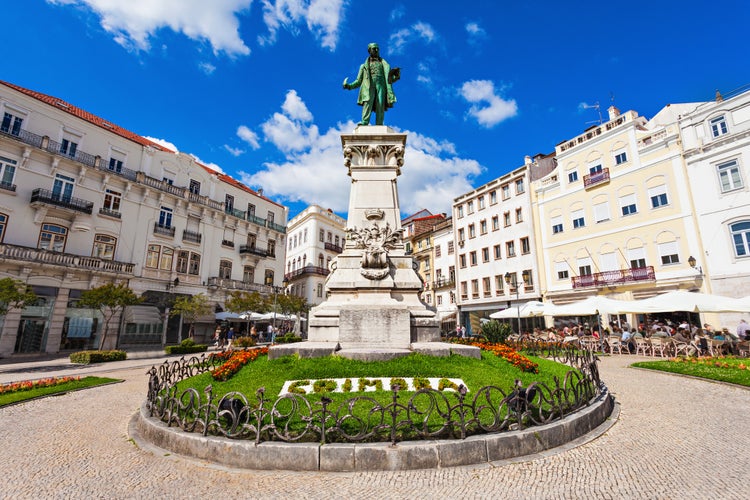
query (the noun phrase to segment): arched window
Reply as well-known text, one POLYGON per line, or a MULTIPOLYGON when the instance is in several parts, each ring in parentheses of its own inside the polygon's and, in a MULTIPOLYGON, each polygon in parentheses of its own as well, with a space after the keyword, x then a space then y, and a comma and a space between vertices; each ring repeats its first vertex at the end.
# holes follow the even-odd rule
POLYGON ((43 224, 39 239, 38 248, 58 252, 64 252, 66 242, 68 229, 64 227, 53 224, 43 224))
POLYGON ((319 254, 318 261, 318 267, 324 267, 324 258, 323 254, 319 254))
POLYGON ((735 255, 738 257, 745 257, 750 255, 750 220, 735 222, 729 226, 735 250, 735 255))

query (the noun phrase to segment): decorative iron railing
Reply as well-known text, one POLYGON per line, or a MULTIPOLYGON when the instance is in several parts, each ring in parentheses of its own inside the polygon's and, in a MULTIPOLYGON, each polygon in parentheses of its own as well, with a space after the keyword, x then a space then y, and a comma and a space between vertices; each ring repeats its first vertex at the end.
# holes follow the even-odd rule
POLYGON ((324 243, 324 248, 327 250, 333 251, 337 253, 342 253, 344 249, 340 246, 333 243, 327 242, 324 243))
POLYGON ((121 217, 121 213, 117 211, 103 207, 99 209, 99 214, 111 217, 120 219, 121 217))
POLYGON ((286 274, 285 275, 285 280, 289 281, 290 280, 297 277, 302 275, 313 274, 317 274, 323 276, 327 276, 330 272, 328 268, 309 265, 306 266, 286 274))
POLYGON ((457 391, 448 393, 430 388, 404 394, 399 384, 392 385, 387 402, 363 395, 335 403, 325 395, 315 402, 300 394, 285 394, 275 399, 268 398, 262 386, 250 397, 238 391, 216 396, 211 385, 205 387, 202 393, 192 388, 182 391, 177 390, 177 383, 186 378, 213 370, 219 363, 215 357, 203 355, 150 368, 146 408, 151 415, 171 426, 177 426, 186 432, 253 441, 257 444, 265 441, 330 443, 335 442, 397 442, 405 440, 446 438, 461 439, 477 434, 500 432, 547 424, 560 419, 588 405, 605 389, 599 378, 596 365, 598 358, 590 352, 556 345, 544 347, 532 346, 536 353, 573 364, 576 369, 568 372, 562 380, 555 378, 554 386, 535 382, 523 388, 518 381, 515 387, 505 388, 489 385, 469 393, 462 384, 457 391))
POLYGON ((649 266, 642 268, 637 268, 609 271, 580 276, 571 278, 573 288, 579 288, 603 286, 626 283, 637 281, 651 281, 655 280, 655 274, 653 266, 649 266))
POLYGON ((207 283, 209 287, 217 287, 230 290, 251 291, 256 291, 263 294, 270 294, 273 292, 272 287, 262 284, 243 282, 243 281, 225 278, 215 277, 209 277, 207 283))
POLYGON ((30 203, 39 203, 48 205, 52 205, 88 214, 92 214, 94 203, 89 201, 59 194, 57 194, 47 189, 37 188, 32 191, 30 203))
POLYGON ((257 255, 261 257, 268 257, 268 253, 266 250, 260 249, 253 245, 241 245, 239 248, 240 255, 247 254, 252 254, 257 255))
POLYGON ((1 189, 14 192, 16 191, 16 185, 11 183, 5 182, 0 182, 0 189, 1 189))
POLYGON ((168 226, 162 225, 155 221, 154 225, 154 229, 153 233, 172 237, 175 235, 175 226, 168 226))
POLYGON ((598 185, 604 183, 609 182, 610 178, 609 169, 605 168, 600 171, 590 174, 584 175, 584 188, 587 189, 598 185))
POLYGON ((202 239, 202 235, 199 233, 191 231, 185 230, 183 230, 183 234, 182 239, 184 241, 201 244, 202 239))

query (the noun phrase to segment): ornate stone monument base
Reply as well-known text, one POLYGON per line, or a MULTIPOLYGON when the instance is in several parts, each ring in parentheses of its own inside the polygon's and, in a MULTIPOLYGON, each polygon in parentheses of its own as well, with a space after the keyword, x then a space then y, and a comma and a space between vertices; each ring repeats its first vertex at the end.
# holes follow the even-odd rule
POLYGON ((329 299, 311 310, 308 326, 308 342, 275 346, 268 351, 271 359, 294 352, 304 357, 315 357, 335 354, 349 358, 367 360, 383 360, 405 355, 415 351, 435 355, 448 355, 452 352, 479 358, 479 348, 441 343, 439 325, 435 312, 419 299, 422 283, 411 256, 406 254, 403 241, 396 179, 401 172, 406 136, 385 126, 358 126, 352 135, 341 135, 345 164, 352 179, 347 226, 347 237, 343 252, 333 261, 326 285, 329 299))

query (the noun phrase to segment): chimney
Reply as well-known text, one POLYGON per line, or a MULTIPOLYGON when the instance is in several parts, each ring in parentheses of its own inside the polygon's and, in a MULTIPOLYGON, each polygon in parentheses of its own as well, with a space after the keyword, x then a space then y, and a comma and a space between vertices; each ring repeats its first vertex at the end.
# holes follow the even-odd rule
POLYGON ((719 90, 717 88, 715 96, 715 101, 718 102, 723 102, 723 97, 719 90))
POLYGON ((528 155, 527 154, 524 158, 524 165, 528 165, 532 164, 532 158, 528 155))
POLYGON ((610 120, 611 121, 618 117, 620 114, 620 110, 616 107, 613 105, 608 108, 609 121, 610 120))
POLYGON ((263 196, 263 188, 259 188, 257 191, 257 192, 259 196, 263 196))

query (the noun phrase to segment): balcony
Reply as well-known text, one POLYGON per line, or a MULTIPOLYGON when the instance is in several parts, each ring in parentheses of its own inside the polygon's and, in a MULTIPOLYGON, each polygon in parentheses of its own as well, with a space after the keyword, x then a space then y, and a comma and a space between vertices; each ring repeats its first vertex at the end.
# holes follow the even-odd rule
POLYGON ((225 213, 229 215, 231 215, 240 219, 245 220, 246 216, 246 212, 232 208, 233 207, 226 207, 225 209, 225 213))
POLYGON ((257 248, 255 245, 241 245, 239 248, 240 255, 251 254, 256 255, 262 257, 268 257, 268 251, 257 248))
POLYGON ((92 214, 94 202, 67 196, 63 196, 46 189, 38 188, 32 191, 31 204, 51 205, 79 212, 87 214, 92 214))
POLYGON ((258 217, 253 214, 248 213, 247 216, 247 220, 261 226, 265 227, 266 223, 266 220, 262 218, 258 217))
POLYGON ((178 187, 165 180, 159 180, 146 175, 138 171, 137 180, 143 184, 148 186, 181 198, 185 198, 185 193, 189 191, 185 188, 178 187))
POLYGON ((222 240, 221 245, 226 247, 233 248, 234 248, 235 245, 233 241, 227 240, 222 240))
POLYGON ((328 242, 327 242, 325 243, 324 244, 324 249, 332 251, 338 253, 342 253, 343 249, 341 246, 328 242))
POLYGON ((105 216, 114 218, 121 219, 121 213, 117 211, 102 207, 102 208, 99 209, 99 214, 105 216))
POLYGON ((287 281, 291 281, 291 280, 300 276, 313 274, 323 276, 327 276, 330 272, 327 268, 309 265, 286 274, 285 273, 284 279, 287 281))
POLYGON ((208 287, 227 289, 225 290, 256 291, 262 294, 269 294, 273 293, 273 288, 267 285, 252 283, 247 283, 242 281, 225 278, 215 277, 209 277, 208 282, 208 287))
POLYGON ((285 234, 286 232, 286 227, 275 223, 270 221, 267 221, 267 226, 268 228, 281 233, 285 234))
POLYGON ((14 184, 4 182, 0 182, 0 189, 6 190, 8 191, 15 192, 16 190, 16 185, 14 184))
POLYGON ((573 288, 581 288, 607 286, 644 281, 655 281, 655 275, 653 266, 648 266, 643 268, 625 269, 621 270, 609 271, 571 278, 573 288))
POLYGON ((189 242, 193 243, 200 244, 203 236, 199 233, 185 230, 183 231, 182 242, 189 242))
POLYGON ((608 183, 610 180, 609 168, 604 168, 600 171, 592 174, 585 175, 583 180, 584 182, 584 188, 587 189, 594 187, 601 184, 608 183))
POLYGON ((153 233, 159 235, 167 236, 170 237, 174 237, 175 233, 175 226, 170 226, 162 225, 155 221, 153 233))
POLYGON ((0 244, 0 259, 5 261, 10 260, 52 265, 59 266, 75 270, 97 271, 115 274, 125 274, 132 275, 134 270, 135 264, 122 262, 94 257, 81 256, 77 255, 34 248, 5 244, 0 244))
POLYGON ((433 282, 432 284, 432 288, 435 289, 454 287, 455 283, 454 279, 439 278, 439 279, 433 282))

